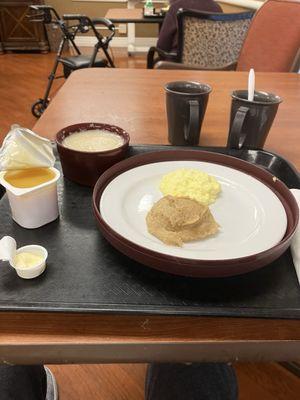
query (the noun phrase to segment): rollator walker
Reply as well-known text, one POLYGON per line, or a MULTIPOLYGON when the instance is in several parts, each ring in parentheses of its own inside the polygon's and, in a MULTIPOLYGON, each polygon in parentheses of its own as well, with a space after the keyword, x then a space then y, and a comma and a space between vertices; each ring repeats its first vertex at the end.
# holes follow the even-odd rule
POLYGON ((47 107, 50 101, 49 95, 54 79, 67 78, 73 70, 96 67, 104 68, 103 67, 115 68, 114 63, 108 51, 109 44, 115 34, 115 27, 112 22, 105 18, 99 18, 91 19, 85 15, 75 14, 66 14, 61 18, 54 8, 48 5, 33 5, 29 8, 35 12, 28 16, 32 22, 42 22, 45 24, 54 24, 58 26, 62 33, 62 39, 59 46, 53 68, 48 78, 48 84, 43 98, 39 98, 32 106, 31 111, 35 117, 39 118, 47 107), (78 47, 75 42, 75 38, 78 33, 86 33, 91 30, 97 40, 91 55, 82 55, 78 47), (62 56, 66 42, 75 50, 76 55, 72 56, 62 56), (109 30, 109 34, 105 37, 100 34, 96 27, 97 25, 101 25, 105 27, 109 30), (55 76, 60 62, 63 67, 63 71, 64 75, 60 76, 55 76), (105 57, 97 60, 97 55, 100 49, 103 51, 105 57))

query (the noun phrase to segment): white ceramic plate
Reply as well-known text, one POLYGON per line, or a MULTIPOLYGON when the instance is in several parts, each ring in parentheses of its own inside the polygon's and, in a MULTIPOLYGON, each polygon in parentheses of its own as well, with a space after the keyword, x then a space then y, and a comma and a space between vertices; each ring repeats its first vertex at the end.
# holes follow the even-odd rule
POLYGON ((189 259, 214 260, 239 258, 259 253, 276 245, 284 236, 287 225, 287 219, 284 207, 276 195, 266 186, 261 182, 253 177, 235 169, 212 163, 193 161, 166 161, 141 166, 122 173, 110 182, 103 192, 100 202, 100 211, 105 222, 116 232, 128 240, 145 248, 164 254, 189 259), (183 247, 170 246, 166 245, 148 233, 145 218, 154 203, 163 196, 158 187, 163 175, 179 168, 194 168, 208 173, 216 178, 221 185, 222 190, 215 203, 209 207, 220 227, 219 234, 204 240, 185 243, 183 247))

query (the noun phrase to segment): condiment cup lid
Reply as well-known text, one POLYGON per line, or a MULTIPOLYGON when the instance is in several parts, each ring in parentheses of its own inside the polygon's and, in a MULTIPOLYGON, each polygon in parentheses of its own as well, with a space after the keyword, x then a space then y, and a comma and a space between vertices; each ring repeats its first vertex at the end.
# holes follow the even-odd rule
POLYGON ((16 243, 15 239, 9 236, 4 236, 0 241, 0 260, 5 261, 9 261, 13 259, 16 253, 17 244, 16 243))

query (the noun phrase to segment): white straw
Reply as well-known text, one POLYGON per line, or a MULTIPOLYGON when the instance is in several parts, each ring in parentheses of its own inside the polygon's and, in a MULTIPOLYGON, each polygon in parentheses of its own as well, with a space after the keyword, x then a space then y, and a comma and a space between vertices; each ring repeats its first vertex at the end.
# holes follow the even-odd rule
POLYGON ((248 81, 248 101, 253 101, 254 97, 255 85, 255 76, 254 69, 251 68, 249 72, 248 81))

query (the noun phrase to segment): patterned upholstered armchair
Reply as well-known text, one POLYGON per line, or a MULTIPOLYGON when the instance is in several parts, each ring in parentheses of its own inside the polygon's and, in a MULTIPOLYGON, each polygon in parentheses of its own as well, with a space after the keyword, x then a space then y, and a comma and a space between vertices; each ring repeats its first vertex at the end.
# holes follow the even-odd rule
MULTIPOLYGON (((157 48, 151 48, 148 53, 147 68, 153 68, 156 62, 163 60, 168 60, 177 63, 185 64, 191 67, 197 67, 198 69, 221 70, 235 69, 236 63, 246 35, 253 13, 248 12, 229 14, 216 13, 212 14, 210 13, 192 10, 186 10, 180 9, 177 14, 178 28, 178 53, 171 56, 157 48)), ((177 68, 175 63, 174 68, 177 68)))

